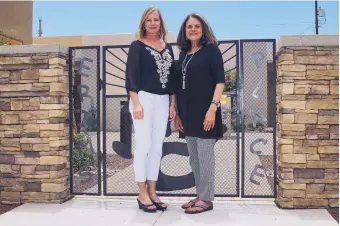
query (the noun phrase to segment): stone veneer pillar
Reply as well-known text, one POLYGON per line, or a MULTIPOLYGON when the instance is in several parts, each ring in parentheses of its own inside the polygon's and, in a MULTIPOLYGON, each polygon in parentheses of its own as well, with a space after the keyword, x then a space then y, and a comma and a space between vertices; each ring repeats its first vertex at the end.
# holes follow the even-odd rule
POLYGON ((304 208, 339 207, 339 138, 339 48, 339 37, 335 35, 321 35, 305 36, 281 36, 278 42, 277 77, 277 144, 278 164, 277 173, 279 182, 276 203, 282 208, 304 208))
POLYGON ((68 68, 67 63, 68 53, 67 48, 59 45, 33 45, 29 46, 0 46, 0 178, 0 203, 48 202, 54 202, 59 203, 67 200, 70 195, 69 190, 68 167, 69 145, 68 104, 68 68))

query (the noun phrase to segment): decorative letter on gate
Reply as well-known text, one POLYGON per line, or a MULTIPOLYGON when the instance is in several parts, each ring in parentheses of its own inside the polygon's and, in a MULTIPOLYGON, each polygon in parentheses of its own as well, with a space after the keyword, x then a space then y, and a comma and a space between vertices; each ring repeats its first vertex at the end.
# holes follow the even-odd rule
POLYGON ((267 144, 267 140, 263 138, 259 138, 255 140, 251 143, 250 147, 250 151, 254 154, 258 155, 262 153, 262 151, 256 151, 254 150, 254 146, 258 143, 260 143, 267 144))
MULTIPOLYGON (((180 176, 171 176, 164 174, 160 169, 159 173, 159 177, 156 185, 158 191, 169 191, 180 190, 190 188, 195 186, 195 182, 194 177, 192 172, 186 175, 180 176)), ((187 145, 186 143, 176 142, 164 142, 163 145, 163 154, 162 159, 166 156, 172 154, 174 154, 182 156, 189 156, 188 152, 187 145)), ((173 166, 171 167, 175 167, 177 166, 173 166)))
POLYGON ((93 63, 93 60, 89 58, 85 57, 83 58, 82 58, 79 71, 81 72, 78 72, 82 75, 80 76, 89 77, 89 75, 85 72, 82 70, 85 69, 89 71, 90 69, 91 68, 87 66, 86 67, 85 62, 87 62, 93 63))
MULTIPOLYGON (((90 88, 85 84, 79 84, 75 86, 76 91, 79 96, 81 104, 81 109, 74 109, 76 113, 81 115, 80 124, 80 131, 85 130, 83 131, 92 132, 97 130, 97 118, 96 111, 97 111, 94 100, 90 93, 90 88), (90 101, 89 108, 85 109, 82 108, 88 106, 87 104, 83 104, 85 100, 89 100, 90 101), (79 112, 78 112, 75 110, 79 110, 79 112)), ((80 60, 79 73, 80 76, 89 77, 91 76, 83 71, 85 69, 90 72, 94 60, 90 58, 85 57, 80 60), (85 61, 90 63, 89 65, 85 65, 85 61)), ((89 145, 89 147, 93 153, 97 152, 94 149, 91 139, 88 139, 89 145)))
MULTIPOLYGON (((255 111, 251 109, 249 112, 249 116, 250 116, 253 129, 254 130, 256 130, 258 125, 261 126, 261 121, 264 125, 267 121, 267 118, 261 115, 255 111)), ((257 171, 260 169, 264 170, 263 166, 259 164, 255 164, 255 165, 250 175, 249 180, 252 184, 260 185, 260 184, 259 180, 258 182, 255 177, 261 177, 261 178, 265 177, 265 175, 257 171)), ((265 57, 264 53, 260 52, 253 52, 251 55, 252 58, 257 70, 257 73, 260 73, 260 69, 265 59, 265 57)), ((261 155, 263 151, 259 150, 255 150, 254 148, 256 144, 261 143, 265 145, 267 144, 268 140, 264 138, 257 138, 257 139, 253 141, 250 145, 250 152, 255 155, 261 155)), ((257 84, 257 85, 253 91, 251 96, 255 99, 255 101, 263 100, 259 94, 259 92, 263 86, 263 81, 264 80, 260 79, 257 84)))
MULTIPOLYGON (((120 157, 128 159, 132 159, 132 122, 131 115, 128 109, 128 102, 122 102, 121 115, 121 126, 120 130, 121 132, 120 141, 115 141, 111 144, 113 149, 120 157)), ((164 174, 160 168, 158 180, 156 186, 157 191, 172 191, 186 189, 191 188, 195 186, 195 182, 194 177, 192 172, 182 176, 172 176, 164 174)), ((187 147, 187 143, 177 142, 163 142, 162 160, 166 156, 172 154, 182 156, 189 156, 187 147)), ((171 131, 170 122, 168 122, 166 134, 166 138, 171 135, 171 131)), ((175 165, 170 167, 176 167, 175 165)))
POLYGON ((256 164, 250 176, 250 181, 253 183, 257 185, 260 185, 260 181, 259 183, 256 179, 255 181, 255 176, 262 177, 263 179, 264 175, 264 174, 258 172, 258 169, 262 169, 262 170, 264 169, 262 165, 256 164))

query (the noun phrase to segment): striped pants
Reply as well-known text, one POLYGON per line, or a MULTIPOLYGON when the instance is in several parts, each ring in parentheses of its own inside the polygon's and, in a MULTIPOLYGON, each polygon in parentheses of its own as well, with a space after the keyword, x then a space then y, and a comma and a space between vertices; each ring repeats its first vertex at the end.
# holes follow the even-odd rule
POLYGON ((215 193, 215 155, 214 148, 216 141, 215 139, 203 139, 195 137, 190 137, 186 136, 186 138, 189 154, 189 160, 195 180, 196 187, 196 191, 199 199, 206 201, 213 201, 215 193))

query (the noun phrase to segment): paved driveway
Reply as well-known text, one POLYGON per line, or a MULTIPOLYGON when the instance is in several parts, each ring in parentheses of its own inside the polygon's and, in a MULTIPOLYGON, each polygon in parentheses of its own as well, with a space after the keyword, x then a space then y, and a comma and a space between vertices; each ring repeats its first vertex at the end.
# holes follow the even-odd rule
POLYGON ((337 223, 325 209, 301 210, 282 210, 276 207, 272 201, 258 201, 254 202, 246 201, 216 201, 214 210, 209 212, 196 215, 190 215, 184 214, 180 206, 184 202, 179 200, 168 200, 169 208, 166 212, 145 213, 137 208, 137 202, 133 199, 127 200, 76 198, 62 204, 25 204, 15 209, 0 216, 0 226, 24 226, 28 225, 41 226, 73 226, 77 225, 86 226, 159 226, 198 226, 202 225, 227 226, 319 226, 337 226, 337 223))

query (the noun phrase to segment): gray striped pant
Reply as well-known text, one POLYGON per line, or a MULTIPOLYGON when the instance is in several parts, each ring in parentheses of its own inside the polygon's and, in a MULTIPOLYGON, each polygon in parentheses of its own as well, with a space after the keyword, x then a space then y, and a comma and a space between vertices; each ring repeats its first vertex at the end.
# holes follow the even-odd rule
POLYGON ((215 139, 203 139, 195 137, 190 137, 186 136, 186 138, 189 154, 189 160, 195 180, 196 187, 196 191, 199 199, 206 201, 213 201, 215 193, 215 155, 214 148, 216 141, 215 139))

